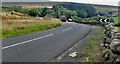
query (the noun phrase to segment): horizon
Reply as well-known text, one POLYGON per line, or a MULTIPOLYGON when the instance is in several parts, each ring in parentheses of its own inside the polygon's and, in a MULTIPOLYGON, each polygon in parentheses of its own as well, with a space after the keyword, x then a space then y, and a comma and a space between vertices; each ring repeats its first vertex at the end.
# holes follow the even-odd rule
POLYGON ((92 1, 94 0, 73 0, 75 1, 71 0, 0 0, 3 2, 67 2, 80 3, 87 4, 91 4, 104 5, 117 6, 119 6, 118 2, 119 4, 119 0, 98 0, 100 1, 96 0, 92 1))

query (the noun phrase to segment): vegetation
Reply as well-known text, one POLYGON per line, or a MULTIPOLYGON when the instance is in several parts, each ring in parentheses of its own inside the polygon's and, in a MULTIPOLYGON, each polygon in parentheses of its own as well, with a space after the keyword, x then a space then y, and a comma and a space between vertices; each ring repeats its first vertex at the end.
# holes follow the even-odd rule
MULTIPOLYGON (((76 11, 80 11, 84 13, 86 12, 88 14, 87 17, 91 17, 96 15, 96 9, 91 5, 81 4, 71 3, 67 3, 65 4, 59 4, 60 6, 64 6, 63 7, 68 9, 69 10, 76 11)), ((79 15, 79 14, 78 13, 78 15, 79 15)))
POLYGON ((113 13, 118 11, 118 7, 114 6, 101 5, 96 5, 92 6, 97 9, 96 10, 99 12, 109 12, 107 13, 112 12, 113 13))
POLYGON ((36 17, 36 16, 40 16, 41 14, 39 10, 35 9, 31 9, 28 11, 28 15, 36 17))
MULTIPOLYGON (((56 25, 56 27, 60 26, 62 26, 57 24, 63 24, 59 22, 61 20, 55 19, 49 20, 41 18, 30 17, 24 16, 10 15, 8 16, 2 16, 3 19, 2 24, 2 32, 3 38, 6 37, 14 36, 18 34, 15 32, 19 32, 19 35, 24 35, 20 33, 23 33, 26 29, 27 31, 29 27, 29 29, 36 26, 48 25, 47 27, 41 27, 43 28, 39 27, 40 28, 46 30, 46 28, 52 29, 48 27, 50 26, 49 25, 54 24, 56 25)), ((38 31, 33 29, 35 28, 32 29, 34 30, 33 33, 35 31, 36 32, 38 31)), ((29 33, 32 33, 32 31, 30 32, 29 30, 29 33)), ((52 26, 55 28, 55 26, 53 25, 52 26)), ((28 32, 24 33, 24 34, 28 34, 26 33, 28 32)), ((38 28, 37 26, 36 29, 38 28)))
POLYGON ((24 4, 20 3, 17 3, 20 5, 16 5, 14 2, 15 5, 12 5, 11 2, 9 6, 9 3, 6 4, 8 5, 3 5, 2 8, 2 16, 1 14, 3 21, 3 29, 2 29, 4 33, 5 33, 10 30, 11 33, 11 30, 17 30, 15 29, 20 27, 23 28, 34 26, 37 26, 46 24, 50 25, 48 24, 55 24, 60 22, 47 22, 50 20, 40 20, 43 19, 60 18, 61 15, 65 15, 67 18, 68 19, 70 18, 76 21, 99 21, 100 18, 110 18, 110 22, 115 22, 113 23, 117 24, 117 17, 112 17, 112 14, 114 14, 116 10, 116 8, 114 8, 114 10, 105 12, 106 9, 108 10, 108 9, 110 10, 111 8, 104 8, 103 6, 103 10, 101 6, 97 6, 84 4, 71 3, 67 3, 53 4, 53 3, 49 5, 41 3, 42 4, 35 3, 37 4, 29 3, 29 5, 25 3, 26 4, 22 3, 24 4), (101 8, 102 10, 98 9, 101 8), (32 7, 30 7, 30 6, 34 6, 32 7), (41 6, 38 6, 39 5, 41 6))
POLYGON ((23 14, 18 12, 12 11, 11 14, 22 16, 25 14, 23 14))
POLYGON ((116 30, 120 32, 120 27, 115 27, 116 30))
MULTIPOLYGON (((19 13, 26 15, 37 17, 53 18, 60 18, 61 15, 64 15, 68 18, 66 19, 73 18, 76 20, 77 20, 79 19, 77 18, 77 19, 75 18, 77 17, 81 18, 91 17, 96 15, 96 9, 90 5, 81 4, 69 3, 67 4, 63 3, 61 4, 57 4, 53 5, 53 8, 46 8, 48 7, 42 8, 25 8, 21 6, 5 6, 1 7, 4 8, 2 9, 8 12, 14 11, 17 12, 17 13, 19 16, 18 12, 19 13)), ((12 13, 13 15, 13 12, 12 13)))
POLYGON ((113 20, 115 24, 116 24, 120 23, 117 21, 119 20, 118 17, 113 17, 113 20))
MULTIPOLYGON (((116 14, 117 10, 118 11, 117 7, 112 6, 92 5, 83 4, 71 3, 59 3, 61 4, 55 3, 46 3, 48 4, 40 3, 17 3, 18 4, 20 5, 16 5, 16 3, 5 3, 6 4, 8 5, 2 6, 4 8, 2 9, 9 12, 13 11, 21 13, 25 15, 37 17, 52 18, 60 18, 61 15, 64 15, 68 18, 66 19, 73 18, 74 20, 78 20, 78 18, 80 19, 79 22, 81 19, 85 21, 86 19, 84 18, 90 18, 92 17, 103 16, 108 18, 113 16, 112 15, 116 14), (32 6, 34 7, 29 7, 32 6)), ((96 21, 96 20, 97 19, 93 20, 96 21)), ((92 19, 91 21, 93 21, 92 19)), ((97 20, 98 22, 98 19, 97 20)))
POLYGON ((18 27, 12 30, 8 30, 2 33, 2 37, 9 37, 18 36, 26 34, 28 34, 32 33, 46 30, 50 29, 55 28, 62 25, 61 23, 56 23, 58 24, 53 24, 41 25, 28 27, 18 27))
POLYGON ((2 22, 2 38, 10 37, 17 36, 21 35, 28 34, 36 32, 45 30, 55 28, 63 25, 61 24, 63 23, 58 22, 61 20, 55 19, 51 19, 53 20, 48 19, 48 20, 41 17, 38 18, 34 17, 39 15, 37 15, 39 10, 35 9, 31 9, 27 12, 30 12, 31 15, 33 14, 33 16, 32 17, 30 16, 25 16, 25 14, 23 13, 18 12, 14 11, 12 11, 8 13, 8 11, 3 11, 3 14, 5 15, 1 15, 3 21, 2 22), (36 15, 34 15, 35 13, 37 13, 36 15))
POLYGON ((104 33, 100 31, 104 30, 100 28, 97 28, 99 29, 94 30, 98 32, 97 36, 95 36, 92 40, 87 43, 89 43, 87 47, 84 49, 86 51, 83 51, 80 57, 81 61, 80 59, 80 62, 99 62, 103 61, 102 58, 102 51, 100 50, 102 50, 100 46, 100 45, 102 42, 101 38, 104 36, 102 34, 104 33), (82 57, 82 55, 83 55, 83 56, 82 57))

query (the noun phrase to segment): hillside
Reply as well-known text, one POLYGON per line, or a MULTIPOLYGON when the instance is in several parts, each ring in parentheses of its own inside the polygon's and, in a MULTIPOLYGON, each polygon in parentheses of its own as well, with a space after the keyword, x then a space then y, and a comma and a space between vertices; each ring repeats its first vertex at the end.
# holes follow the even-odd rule
MULTIPOLYGON (((65 3, 65 2, 52 2, 45 0, 41 0, 41 2, 23 2, 25 1, 21 2, 11 2, 13 1, 9 2, 7 1, 2 3, 4 4, 2 5, 7 6, 14 5, 23 6, 29 8, 36 8, 34 7, 39 8, 39 7, 42 8, 40 7, 50 6, 60 3, 65 3)), ((95 9, 96 7, 97 11, 105 11, 103 12, 112 11, 117 11, 118 9, 118 7, 116 6, 102 5, 86 4, 87 5, 93 5, 95 9)), ((67 2, 66 3, 70 3, 71 2, 67 2)), ((79 4, 81 4, 80 2, 79 4)))
POLYGON ((112 11, 117 12, 118 11, 118 7, 114 6, 101 5, 94 5, 93 4, 94 8, 96 8, 97 11, 107 12, 112 11))

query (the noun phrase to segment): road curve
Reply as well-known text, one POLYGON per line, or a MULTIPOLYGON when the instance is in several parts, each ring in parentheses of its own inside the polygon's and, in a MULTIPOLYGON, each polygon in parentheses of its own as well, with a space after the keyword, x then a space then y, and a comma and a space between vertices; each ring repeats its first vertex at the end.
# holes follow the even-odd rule
POLYGON ((60 27, 53 29, 40 32, 30 34, 19 36, 14 37, 6 38, 2 40, 3 44, 3 54, 2 52, 3 58, 3 62, 48 62, 52 60, 63 53, 64 52, 69 48, 72 46, 82 38, 89 32, 91 27, 87 25, 80 24, 74 23, 70 22, 72 23, 63 23, 65 24, 61 27, 60 27))

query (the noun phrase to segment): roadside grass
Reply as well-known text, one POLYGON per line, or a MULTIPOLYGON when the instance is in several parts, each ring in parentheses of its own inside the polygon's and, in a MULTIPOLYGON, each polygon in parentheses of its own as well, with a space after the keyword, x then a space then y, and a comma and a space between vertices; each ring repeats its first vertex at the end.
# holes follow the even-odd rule
POLYGON ((120 27, 115 27, 116 30, 120 32, 120 27))
POLYGON ((13 37, 14 36, 18 36, 26 34, 28 34, 32 33, 46 30, 54 28, 61 26, 62 26, 62 24, 59 19, 50 19, 52 20, 48 19, 45 19, 41 17, 38 18, 26 16, 11 15, 6 16, 2 15, 3 20, 2 21, 2 38, 13 37))
POLYGON ((2 23, 2 30, 3 32, 7 30, 12 30, 16 28, 23 27, 28 27, 42 25, 49 24, 53 24, 60 23, 59 20, 44 20, 46 19, 42 20, 40 20, 34 19, 36 20, 32 19, 23 19, 19 20, 3 20, 2 23))
POLYGON ((118 21, 118 17, 113 17, 114 23, 116 24, 120 23, 118 21))
POLYGON ((59 26, 62 26, 62 23, 56 23, 58 24, 53 24, 41 25, 28 27, 22 27, 16 28, 12 30, 8 30, 4 32, 2 32, 2 37, 6 38, 7 37, 20 36, 21 35, 28 34, 32 33, 46 30, 55 28, 59 26))
POLYGON ((103 32, 102 31, 103 29, 101 28, 99 28, 95 30, 98 31, 99 34, 93 39, 87 43, 90 43, 88 45, 82 53, 81 55, 83 55, 79 57, 82 59, 81 62, 98 62, 102 61, 101 57, 102 59, 102 53, 100 45, 101 42, 102 44, 102 39, 103 35, 102 37, 103 32))

